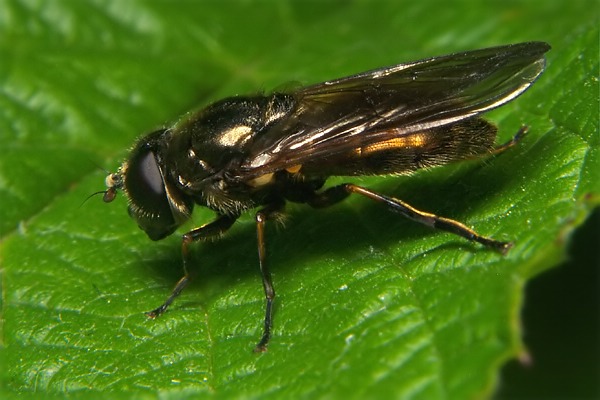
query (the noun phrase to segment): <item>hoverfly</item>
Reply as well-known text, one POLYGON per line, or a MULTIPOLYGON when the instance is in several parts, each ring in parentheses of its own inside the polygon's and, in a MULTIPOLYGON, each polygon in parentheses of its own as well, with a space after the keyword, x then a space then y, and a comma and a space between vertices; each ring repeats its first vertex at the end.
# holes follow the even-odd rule
POLYGON ((121 188, 128 198, 130 215, 152 240, 160 240, 171 234, 190 217, 195 204, 209 208, 217 214, 213 221, 182 235, 183 276, 165 302, 147 315, 153 318, 163 313, 191 280, 188 270, 190 245, 194 242, 217 236, 228 230, 243 212, 259 207, 255 215, 258 243, 258 259, 266 301, 263 334, 254 350, 265 351, 270 340, 272 327, 272 306, 275 294, 270 273, 265 262, 265 223, 281 215, 287 201, 305 203, 315 208, 326 207, 339 202, 352 193, 367 197, 414 221, 458 235, 505 254, 512 244, 483 236, 459 222, 419 210, 402 201, 351 183, 322 188, 329 176, 387 175, 407 174, 418 169, 499 153, 515 144, 526 130, 522 128, 513 139, 502 145, 494 146, 497 128, 479 115, 514 99, 530 87, 545 67, 544 53, 551 48, 544 42, 529 42, 453 54, 374 70, 310 86, 288 93, 232 97, 216 102, 172 127, 158 130, 140 139, 117 171, 106 178, 105 202, 111 202, 121 188))

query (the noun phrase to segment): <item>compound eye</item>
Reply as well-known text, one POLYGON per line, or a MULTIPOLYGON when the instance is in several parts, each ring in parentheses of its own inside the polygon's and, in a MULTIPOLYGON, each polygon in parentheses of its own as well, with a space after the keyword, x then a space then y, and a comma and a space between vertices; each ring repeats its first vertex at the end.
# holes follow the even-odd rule
POLYGON ((140 149, 137 155, 133 156, 129 163, 125 179, 127 192, 133 202, 141 208, 156 211, 162 208, 159 204, 164 202, 168 206, 166 191, 162 176, 153 151, 146 149, 140 149))
POLYGON ((142 147, 130 159, 125 178, 125 188, 130 200, 130 206, 132 214, 142 229, 152 238, 163 237, 168 233, 172 232, 173 226, 175 222, 168 199, 164 181, 154 152, 150 149, 142 147))
POLYGON ((135 180, 138 182, 140 187, 147 193, 144 193, 152 198, 159 198, 166 197, 166 193, 165 188, 160 170, 156 160, 155 154, 151 151, 146 151, 148 152, 142 153, 140 157, 133 161, 129 172, 136 174, 135 180))

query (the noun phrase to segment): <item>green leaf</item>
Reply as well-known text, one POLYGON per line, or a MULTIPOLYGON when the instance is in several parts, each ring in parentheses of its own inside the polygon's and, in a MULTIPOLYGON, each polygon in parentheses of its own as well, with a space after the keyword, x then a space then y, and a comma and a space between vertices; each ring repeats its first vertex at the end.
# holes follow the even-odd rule
MULTIPOLYGON (((588 2, 460 3, 445 9, 437 2, 326 2, 277 2, 65 1, 5 0, 0 6, 0 218, 2 274, 2 385, 6 395, 27 394, 97 396, 111 390, 111 397, 186 397, 369 398, 471 398, 491 395, 501 363, 523 352, 519 329, 522 288, 529 278, 560 263, 570 234, 600 201, 597 5, 588 2), (88 195, 103 188, 104 173, 96 165, 114 170, 136 137, 221 97, 270 89, 286 82, 314 83, 378 67, 451 52, 532 39, 551 42, 547 71, 526 95, 488 115, 499 127, 501 142, 527 123, 531 132, 518 147, 485 162, 471 162, 418 173, 410 177, 359 179, 360 184, 402 199, 419 208, 465 222, 484 235, 517 243, 505 257, 448 234, 427 230, 363 199, 353 198, 330 209, 315 211, 305 206, 290 205, 286 229, 267 229, 268 258, 277 292, 273 341, 265 355, 251 352, 260 335, 264 304, 257 263, 255 231, 252 215, 245 216, 221 241, 196 245, 192 253, 201 277, 179 298, 168 313, 153 322, 142 314, 160 304, 182 273, 179 235, 154 244, 128 218, 123 197, 108 206, 95 197, 81 205, 88 195)), ((210 220, 211 212, 198 209, 187 229, 210 220)))

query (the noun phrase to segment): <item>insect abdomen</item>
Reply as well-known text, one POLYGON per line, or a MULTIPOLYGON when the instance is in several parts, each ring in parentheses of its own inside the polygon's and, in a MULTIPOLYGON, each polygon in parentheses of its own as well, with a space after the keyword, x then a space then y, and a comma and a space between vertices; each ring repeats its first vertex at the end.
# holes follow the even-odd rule
POLYGON ((332 156, 318 163, 303 165, 302 169, 303 173, 308 174, 314 173, 320 175, 340 176, 378 175, 409 173, 418 169, 432 167, 457 161, 489 155, 494 147, 497 128, 490 123, 480 118, 473 118, 453 124, 424 131, 396 136, 390 131, 389 139, 357 147, 350 152, 332 156))

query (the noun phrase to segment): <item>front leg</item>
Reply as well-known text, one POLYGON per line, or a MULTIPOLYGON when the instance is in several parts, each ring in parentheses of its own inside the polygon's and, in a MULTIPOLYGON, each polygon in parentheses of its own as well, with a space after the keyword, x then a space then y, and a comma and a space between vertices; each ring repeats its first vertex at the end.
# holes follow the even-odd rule
POLYGON ((189 261, 189 245, 196 241, 201 240, 220 235, 227 231, 233 224, 237 220, 238 216, 220 215, 217 219, 207 224, 192 230, 184 234, 182 238, 182 252, 184 275, 177 283, 171 294, 162 305, 146 314, 149 318, 155 318, 165 312, 177 296, 179 296, 183 290, 188 284, 192 278, 189 273, 187 265, 189 261))

